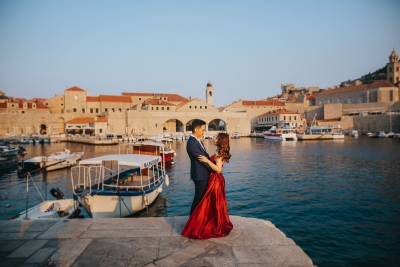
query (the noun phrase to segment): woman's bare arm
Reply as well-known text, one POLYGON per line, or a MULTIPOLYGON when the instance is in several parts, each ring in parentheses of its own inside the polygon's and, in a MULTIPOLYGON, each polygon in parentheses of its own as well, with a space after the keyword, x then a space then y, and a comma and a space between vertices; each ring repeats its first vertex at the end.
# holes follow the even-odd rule
POLYGON ((222 172, 222 168, 223 164, 222 158, 215 157, 216 164, 215 164, 208 159, 207 157, 200 155, 198 158, 200 162, 204 162, 208 164, 215 172, 220 173, 222 172))

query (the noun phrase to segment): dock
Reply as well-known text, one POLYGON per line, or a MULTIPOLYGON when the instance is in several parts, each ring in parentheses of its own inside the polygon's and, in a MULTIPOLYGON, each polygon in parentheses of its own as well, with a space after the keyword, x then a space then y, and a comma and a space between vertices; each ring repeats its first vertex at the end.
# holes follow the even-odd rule
POLYGON ((0 256, 1 266, 141 266, 152 267, 201 266, 205 267, 218 266, 280 266, 284 267, 307 266, 313 267, 312 261, 300 247, 272 224, 271 222, 259 219, 236 216, 230 216, 234 228, 228 237, 203 240, 189 239, 180 235, 188 216, 173 217, 90 219, 42 220, 0 221, 0 256))

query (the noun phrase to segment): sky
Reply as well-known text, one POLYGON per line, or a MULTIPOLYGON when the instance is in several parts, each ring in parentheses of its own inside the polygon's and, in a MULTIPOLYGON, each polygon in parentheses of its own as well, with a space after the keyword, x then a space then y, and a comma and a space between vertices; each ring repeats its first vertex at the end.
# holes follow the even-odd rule
POLYGON ((385 66, 393 49, 400 53, 400 0, 332 0, 238 1, 234 0, 226 1, 152 1, 106 1, 7 0, 0 0, 0 90, 9 96, 31 99, 35 97, 48 98, 64 93, 64 89, 76 86, 89 90, 89 95, 119 95, 123 92, 167 93, 178 94, 184 97, 199 97, 205 101, 206 83, 212 82, 214 90, 215 106, 220 107, 238 100, 260 100, 281 93, 281 84, 293 84, 297 86, 326 88, 350 79, 355 79, 385 66))

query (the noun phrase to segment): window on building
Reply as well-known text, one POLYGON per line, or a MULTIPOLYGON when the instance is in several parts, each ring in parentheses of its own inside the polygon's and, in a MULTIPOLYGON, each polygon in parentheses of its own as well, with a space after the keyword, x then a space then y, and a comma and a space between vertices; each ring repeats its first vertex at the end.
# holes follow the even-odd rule
POLYGON ((159 107, 156 107, 156 110, 159 110, 159 107))
POLYGON ((102 133, 102 129, 99 129, 99 133, 102 133))
POLYGON ((108 110, 108 108, 105 108, 105 112, 109 111, 108 110))
POLYGON ((119 112, 122 112, 122 110, 123 109, 119 108, 119 112))
POLYGON ((348 97, 348 103, 353 103, 353 98, 352 97, 348 97))
POLYGON ((390 66, 389 71, 390 72, 392 72, 392 68, 390 66))
POLYGON ((205 106, 205 109, 207 109, 207 106, 205 106))
POLYGON ((362 95, 360 96, 358 96, 358 101, 359 103, 363 103, 364 101, 364 96, 362 95))
POLYGON ((328 104, 332 104, 332 99, 328 99, 328 104))
POLYGON ((169 110, 169 107, 167 107, 167 110, 169 110))
POLYGON ((286 116, 284 116, 284 120, 286 121, 286 116))
POLYGON ((161 107, 161 110, 164 110, 164 107, 161 107))
POLYGON ((396 82, 399 82, 399 77, 396 77, 396 82))
POLYGON ((90 113, 93 113, 93 108, 90 108, 90 113))
POLYGON ((200 106, 200 109, 202 109, 202 106, 200 106))
POLYGON ((388 101, 393 101, 393 90, 390 90, 390 100, 388 101))
POLYGON ((23 115, 25 112, 26 111, 22 111, 23 115))
POLYGON ((141 100, 141 98, 138 99, 141 100))
POLYGON ((393 80, 391 76, 390 79, 389 79, 392 84, 393 80))
POLYGON ((46 104, 47 107, 48 105, 48 103, 44 103, 46 104))
POLYGON ((82 113, 85 113, 85 108, 82 108, 82 113))
POLYGON ((63 106, 63 103, 60 105, 63 106))
POLYGON ((73 108, 73 112, 77 112, 77 109, 75 108, 73 108))
POLYGON ((396 67, 396 72, 400 71, 399 70, 399 67, 396 67))
POLYGON ((197 109, 197 106, 195 106, 195 109, 197 109))
POLYGON ((115 112, 115 110, 116 109, 112 108, 112 112, 115 112))
POLYGON ((297 120, 296 116, 294 116, 294 120, 297 120))
POLYGON ((338 98, 337 103, 343 103, 343 99, 342 98, 338 98))
POLYGON ((192 107, 193 106, 189 106, 190 110, 192 107))
POLYGON ((96 109, 96 113, 98 113, 99 112, 97 107, 96 109))
POLYGON ((324 100, 320 100, 319 103, 320 101, 320 105, 324 105, 324 100))

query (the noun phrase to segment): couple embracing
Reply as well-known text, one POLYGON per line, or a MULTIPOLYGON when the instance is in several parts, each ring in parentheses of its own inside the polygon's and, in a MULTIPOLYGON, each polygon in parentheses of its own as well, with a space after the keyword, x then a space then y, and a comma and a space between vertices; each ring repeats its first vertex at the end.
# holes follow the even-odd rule
POLYGON ((222 174, 222 169, 225 162, 229 162, 230 157, 229 136, 225 133, 219 133, 215 138, 214 143, 217 147, 215 155, 209 156, 201 140, 205 132, 205 122, 197 119, 192 122, 192 133, 187 143, 187 152, 189 156, 191 164, 190 176, 195 185, 195 194, 191 208, 189 219, 182 232, 183 236, 191 238, 202 239, 221 237, 228 236, 233 227, 228 214, 225 190, 225 180, 222 174))

